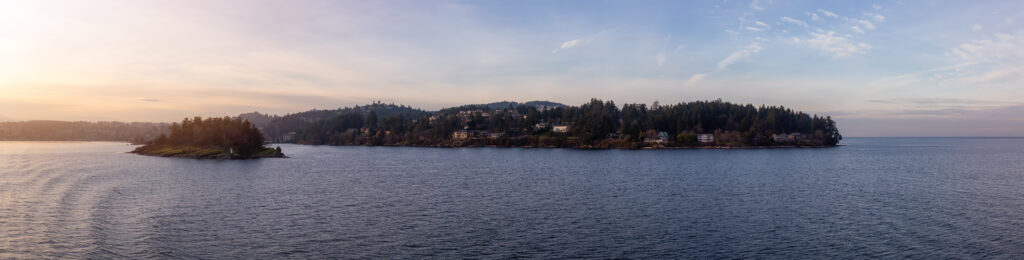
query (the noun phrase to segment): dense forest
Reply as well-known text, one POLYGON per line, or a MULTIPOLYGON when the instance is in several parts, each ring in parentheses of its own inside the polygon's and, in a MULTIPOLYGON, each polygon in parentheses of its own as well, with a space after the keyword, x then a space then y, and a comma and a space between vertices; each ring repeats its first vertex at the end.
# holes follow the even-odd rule
POLYGON ((782 107, 743 105, 718 100, 681 103, 667 105, 625 104, 620 107, 613 102, 593 99, 588 103, 578 106, 538 106, 510 103, 503 109, 488 105, 470 105, 446 109, 430 114, 414 115, 399 113, 383 116, 372 109, 341 111, 331 118, 307 122, 302 129, 292 132, 294 137, 287 140, 302 144, 354 145, 474 146, 578 147, 591 148, 692 147, 700 146, 733 147, 760 146, 835 146, 842 138, 831 117, 813 116, 782 107))
POLYGON ((223 159, 236 158, 277 157, 283 156, 279 148, 275 149, 264 147, 264 136, 254 125, 238 117, 210 118, 204 119, 200 117, 190 119, 186 118, 180 124, 175 123, 170 126, 170 135, 161 134, 156 139, 144 146, 138 148, 133 152, 148 155, 223 159))
POLYGON ((368 105, 324 110, 317 109, 280 116, 254 112, 232 117, 202 119, 198 117, 172 124, 148 123, 28 121, 0 123, 0 140, 54 140, 150 142, 150 147, 190 146, 201 147, 212 153, 216 151, 245 155, 267 151, 264 142, 337 145, 373 145, 458 147, 463 146, 615 148, 672 147, 761 147, 784 146, 824 147, 837 145, 842 138, 832 118, 810 115, 783 107, 732 103, 719 100, 686 102, 664 105, 658 103, 617 105, 613 102, 593 99, 585 104, 572 106, 547 101, 513 102, 508 101, 452 107, 431 112, 400 105, 377 102, 368 105))
POLYGON ((0 122, 0 141, 115 141, 139 143, 151 140, 162 134, 169 133, 169 123, 147 123, 133 122, 129 123, 117 122, 78 122, 56 121, 26 121, 24 122, 0 122))

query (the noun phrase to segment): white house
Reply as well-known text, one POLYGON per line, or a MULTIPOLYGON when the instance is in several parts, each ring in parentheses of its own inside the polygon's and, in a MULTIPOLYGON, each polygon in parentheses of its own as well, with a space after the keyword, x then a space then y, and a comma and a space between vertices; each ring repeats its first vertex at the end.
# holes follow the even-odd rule
POLYGON ((703 143, 705 144, 714 142, 714 135, 712 134, 699 134, 697 137, 699 143, 703 143))
POLYGON ((567 133, 568 131, 568 126, 566 125, 554 125, 552 129, 552 132, 557 133, 567 133))

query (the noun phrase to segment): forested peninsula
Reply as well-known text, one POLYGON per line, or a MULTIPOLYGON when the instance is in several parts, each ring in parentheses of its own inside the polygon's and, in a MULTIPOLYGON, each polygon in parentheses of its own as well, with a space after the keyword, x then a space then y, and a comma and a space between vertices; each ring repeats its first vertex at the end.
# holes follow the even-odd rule
POLYGON ((170 135, 161 134, 157 138, 145 145, 135 149, 132 153, 154 156, 191 158, 200 159, 248 159, 274 157, 285 157, 280 148, 271 148, 265 147, 263 134, 249 122, 240 118, 208 118, 194 117, 196 118, 183 120, 181 124, 175 123, 170 126, 170 135))
POLYGON ((538 101, 525 103, 505 102, 455 107, 433 112, 377 102, 366 106, 328 110, 315 110, 282 116, 273 116, 251 113, 241 116, 265 123, 259 126, 271 141, 318 145, 416 146, 448 147, 472 147, 476 146, 515 147, 616 148, 636 149, 641 148, 731 148, 754 147, 825 147, 836 146, 842 138, 831 116, 820 117, 777 106, 756 106, 749 104, 736 104, 720 100, 687 102, 665 105, 625 104, 620 107, 613 102, 594 99, 579 106, 568 106, 551 102, 538 101))
POLYGON ((147 144, 133 151, 139 154, 175 157, 233 159, 284 156, 278 150, 264 147, 264 143, 288 143, 322 145, 405 146, 447 147, 535 147, 600 149, 699 148, 816 147, 838 146, 842 136, 831 117, 811 115, 780 106, 737 104, 720 100, 684 102, 663 105, 656 101, 651 104, 619 104, 594 98, 585 104, 572 106, 547 101, 513 102, 505 101, 486 104, 474 104, 429 111, 399 105, 374 102, 368 105, 333 109, 317 109, 280 116, 263 114, 256 112, 221 118, 190 118, 178 123, 59 122, 55 121, 0 122, 0 140, 53 141, 124 141, 147 144))

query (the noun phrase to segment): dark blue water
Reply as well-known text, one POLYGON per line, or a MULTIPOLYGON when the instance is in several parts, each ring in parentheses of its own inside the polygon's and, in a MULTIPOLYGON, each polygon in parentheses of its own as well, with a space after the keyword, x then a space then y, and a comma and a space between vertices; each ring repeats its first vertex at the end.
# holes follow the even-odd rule
POLYGON ((876 139, 847 139, 844 147, 824 149, 597 151, 562 149, 461 149, 305 146, 281 145, 290 158, 243 161, 207 161, 147 157, 124 153, 134 147, 118 143, 80 143, 0 142, 0 258, 511 258, 612 257, 644 258, 1023 258, 1024 250, 1024 139, 876 139))

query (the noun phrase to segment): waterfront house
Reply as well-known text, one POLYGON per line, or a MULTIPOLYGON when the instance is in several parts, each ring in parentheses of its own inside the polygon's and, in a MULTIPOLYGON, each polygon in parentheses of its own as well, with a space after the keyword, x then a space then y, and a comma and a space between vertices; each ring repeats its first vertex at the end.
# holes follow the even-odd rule
POLYGON ((773 134, 773 141, 776 143, 786 143, 793 142, 794 140, 794 136, 790 134, 783 133, 781 134, 773 134))
POLYGON ((625 139, 623 135, 618 133, 610 133, 606 135, 606 138, 612 140, 620 140, 625 139))
POLYGON ((552 128, 552 132, 557 133, 563 133, 563 134, 568 132, 568 126, 566 125, 554 125, 552 128))
POLYGON ((699 134, 697 137, 699 143, 703 144, 707 144, 714 143, 714 135, 712 134, 699 134))
POLYGON ((644 143, 653 144, 664 144, 668 142, 668 133, 664 131, 649 130, 645 132, 645 137, 643 141, 644 143))
POLYGON ((454 140, 464 140, 469 139, 470 135, 470 131, 468 130, 458 130, 454 132, 453 131, 452 138, 454 140))

